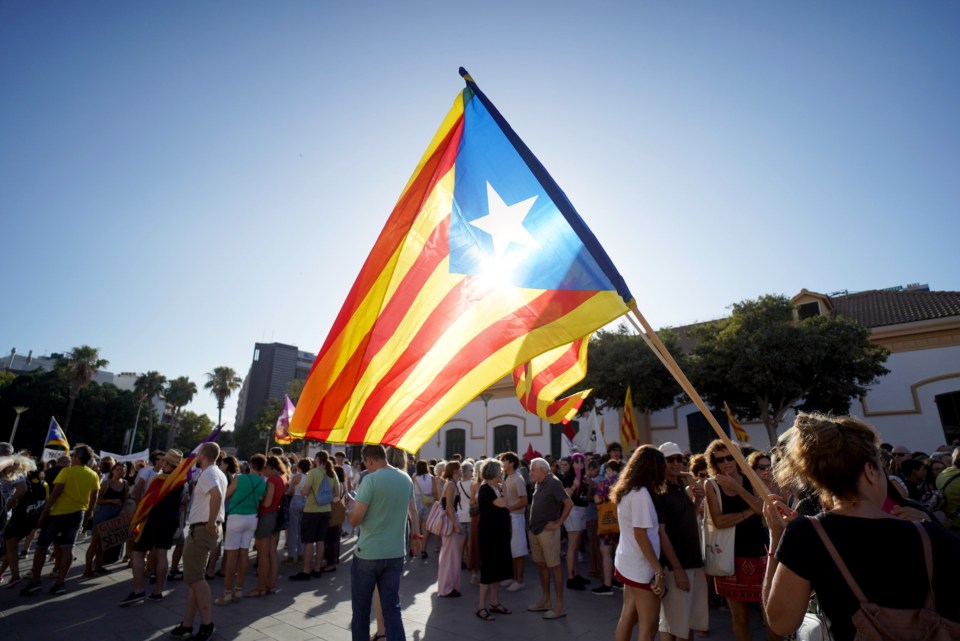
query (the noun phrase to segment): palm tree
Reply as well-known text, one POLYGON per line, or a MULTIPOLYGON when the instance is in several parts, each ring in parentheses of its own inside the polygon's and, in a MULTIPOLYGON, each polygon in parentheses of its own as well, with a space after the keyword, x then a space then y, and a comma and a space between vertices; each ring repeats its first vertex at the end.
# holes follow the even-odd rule
POLYGON ((208 381, 204 384, 205 389, 210 390, 212 395, 216 396, 218 411, 218 425, 222 425, 222 411, 224 407, 226 399, 230 397, 233 391, 239 389, 242 383, 242 379, 236 375, 236 371, 229 367, 221 366, 214 369, 212 373, 207 373, 208 381))
POLYGON ((167 449, 173 447, 179 435, 179 422, 180 412, 183 407, 190 403, 197 392, 197 386, 184 375, 169 382, 164 395, 167 405, 167 409, 172 418, 167 438, 167 449))
MULTIPOLYGON (((151 401, 155 398, 162 395, 167 381, 166 377, 155 371, 150 371, 136 378, 134 387, 141 404, 146 400, 151 401)), ((147 448, 152 450, 153 447, 152 442, 153 420, 154 412, 151 404, 148 414, 148 421, 147 448)))
POLYGON ((81 390, 88 384, 101 368, 105 367, 110 363, 106 360, 99 358, 99 349, 85 345, 73 348, 68 356, 59 360, 58 367, 68 387, 69 402, 65 422, 63 428, 65 434, 69 429, 75 402, 81 390))

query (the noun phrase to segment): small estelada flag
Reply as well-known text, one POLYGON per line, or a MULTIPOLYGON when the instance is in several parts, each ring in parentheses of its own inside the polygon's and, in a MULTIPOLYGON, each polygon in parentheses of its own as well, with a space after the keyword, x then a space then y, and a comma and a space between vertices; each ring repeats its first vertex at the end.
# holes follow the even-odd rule
POLYGON ((51 445, 63 447, 69 456, 70 447, 66 437, 62 429, 54 417, 51 417, 48 433, 46 438, 45 447, 50 447, 51 445))

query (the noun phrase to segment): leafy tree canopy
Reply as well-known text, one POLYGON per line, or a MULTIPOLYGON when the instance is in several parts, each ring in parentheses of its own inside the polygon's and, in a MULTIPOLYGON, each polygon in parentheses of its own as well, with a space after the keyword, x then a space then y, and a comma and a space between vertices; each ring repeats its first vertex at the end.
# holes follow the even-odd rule
MULTIPOLYGON (((627 325, 620 325, 616 331, 599 330, 591 340, 588 351, 588 373, 584 380, 574 390, 593 388, 593 392, 584 403, 583 411, 587 411, 596 403, 604 407, 619 409, 623 406, 628 385, 631 389, 634 406, 637 411, 655 411, 672 405, 681 390, 675 380, 645 343, 641 337, 631 332, 627 325)), ((668 329, 657 332, 675 358, 680 358, 677 335, 668 329)))
POLYGON ((747 300, 733 305, 733 313, 729 318, 691 328, 691 335, 696 341, 687 369, 694 385, 707 402, 719 410, 726 401, 738 418, 749 420, 759 419, 765 424, 771 444, 775 443, 777 427, 791 408, 848 413, 851 399, 865 394, 868 388, 889 371, 883 365, 888 355, 884 348, 871 344, 869 329, 855 322, 841 318, 817 316, 795 322, 791 302, 782 295, 766 295, 754 300, 747 300))

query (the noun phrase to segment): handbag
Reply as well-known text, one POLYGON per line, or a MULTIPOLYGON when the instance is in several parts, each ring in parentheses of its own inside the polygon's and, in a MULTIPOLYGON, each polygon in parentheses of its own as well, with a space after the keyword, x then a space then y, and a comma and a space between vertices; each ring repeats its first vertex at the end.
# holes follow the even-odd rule
POLYGON ((597 533, 600 535, 614 535, 620 533, 617 510, 616 504, 608 501, 597 505, 597 533))
POLYGON ((329 527, 339 527, 343 525, 346 515, 346 507, 343 501, 343 490, 342 486, 338 486, 338 495, 335 500, 330 503, 331 515, 329 523, 329 527))
MULTIPOLYGON (((704 556, 705 566, 704 571, 711 576, 720 577, 731 576, 735 574, 735 559, 734 555, 735 527, 719 528, 715 526, 708 504, 704 520, 704 556)), ((718 503, 722 505, 722 499, 718 485, 714 482, 707 483, 716 492, 718 503)))
POLYGON ((453 526, 449 519, 445 509, 440 502, 434 502, 426 521, 425 526, 428 532, 441 537, 448 536, 453 532, 453 526))
POLYGON ((816 593, 813 593, 808 603, 808 607, 801 622, 800 626, 795 633, 784 638, 784 641, 832 641, 828 620, 821 610, 816 593))

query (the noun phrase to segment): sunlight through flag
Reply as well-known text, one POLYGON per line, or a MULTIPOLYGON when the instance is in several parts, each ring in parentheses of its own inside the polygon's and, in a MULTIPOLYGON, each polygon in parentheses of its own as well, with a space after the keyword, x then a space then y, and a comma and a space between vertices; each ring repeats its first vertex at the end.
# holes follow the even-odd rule
POLYGON ((623 280, 601 246, 555 182, 472 79, 462 68, 466 83, 413 174, 366 261, 314 363, 290 426, 291 436, 332 442, 383 443, 414 452, 463 406, 514 368, 549 350, 574 342, 626 313, 633 300, 623 280))
POLYGON ((275 428, 274 440, 277 444, 282 445, 291 444, 294 439, 290 436, 289 431, 290 421, 294 413, 295 408, 289 396, 285 394, 285 402, 276 423, 275 428))

